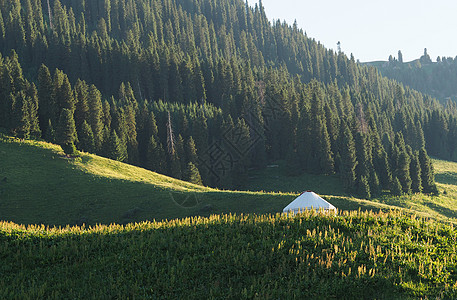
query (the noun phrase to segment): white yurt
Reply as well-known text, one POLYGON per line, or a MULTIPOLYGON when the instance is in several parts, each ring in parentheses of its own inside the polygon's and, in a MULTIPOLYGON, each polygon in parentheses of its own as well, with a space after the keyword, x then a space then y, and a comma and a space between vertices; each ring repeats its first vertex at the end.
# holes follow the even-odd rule
POLYGON ((312 191, 307 191, 303 193, 283 209, 283 212, 291 212, 296 213, 300 211, 315 209, 316 210, 332 211, 335 212, 337 208, 331 204, 312 191))

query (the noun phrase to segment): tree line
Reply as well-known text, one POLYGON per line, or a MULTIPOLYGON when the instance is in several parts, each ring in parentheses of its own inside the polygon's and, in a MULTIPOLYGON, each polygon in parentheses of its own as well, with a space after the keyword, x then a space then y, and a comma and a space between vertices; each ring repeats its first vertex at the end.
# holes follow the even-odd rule
POLYGON ((444 103, 450 100, 455 101, 457 96, 457 57, 437 57, 434 63, 425 48, 424 55, 417 59, 410 62, 404 62, 401 51, 398 52, 398 58, 390 56, 388 62, 379 65, 378 68, 383 75, 389 78, 396 80, 417 90, 431 95, 444 103))
POLYGON ((262 4, 251 7, 241 1, 215 0, 195 1, 187 0, 97 1, 50 1, 50 11, 45 0, 14 0, 0 4, 1 72, 0 105, 3 113, 0 126, 19 136, 41 138, 61 144, 69 154, 76 148, 151 169, 175 177, 219 187, 242 187, 249 168, 261 168, 273 161, 286 160, 292 175, 308 172, 319 174, 341 174, 349 191, 368 197, 387 189, 396 194, 415 192, 436 193, 428 152, 442 158, 457 156, 455 144, 456 107, 444 107, 434 99, 381 76, 376 69, 357 64, 353 56, 327 49, 293 25, 267 20, 262 4))

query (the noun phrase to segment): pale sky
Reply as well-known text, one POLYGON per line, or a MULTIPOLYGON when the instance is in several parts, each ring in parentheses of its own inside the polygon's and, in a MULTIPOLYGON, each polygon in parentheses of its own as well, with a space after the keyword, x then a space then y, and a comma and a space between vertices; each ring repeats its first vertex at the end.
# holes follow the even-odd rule
MULTIPOLYGON (((432 60, 436 60, 437 56, 457 57, 457 0, 376 0, 262 0, 268 18, 284 20, 291 25, 296 18, 299 27, 306 31, 308 37, 314 38, 328 48, 336 50, 337 41, 341 42, 342 51, 349 56, 351 53, 362 62, 380 60, 387 60, 390 54, 397 58, 398 49, 402 51, 404 61, 409 61, 421 57, 426 47, 432 60)), ((259 0, 248 0, 250 5, 254 5, 259 0)))

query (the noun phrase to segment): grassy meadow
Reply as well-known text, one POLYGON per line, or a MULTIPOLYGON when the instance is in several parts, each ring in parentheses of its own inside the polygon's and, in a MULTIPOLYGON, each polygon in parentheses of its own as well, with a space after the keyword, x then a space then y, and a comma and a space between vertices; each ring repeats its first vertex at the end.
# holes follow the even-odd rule
POLYGON ((0 154, 2 158, 0 168, 0 180, 0 220, 10 221, 21 224, 71 225, 92 224, 128 223, 136 221, 172 219, 193 216, 205 216, 222 213, 278 213, 302 191, 309 188, 308 180, 313 180, 314 184, 311 188, 322 194, 341 210, 388 210, 394 207, 381 203, 345 196, 337 177, 329 177, 333 195, 327 195, 323 189, 318 187, 327 178, 309 176, 303 179, 297 178, 281 178, 275 182, 277 189, 264 192, 260 182, 273 184, 274 179, 259 180, 260 189, 249 191, 223 191, 188 183, 133 166, 86 153, 77 158, 69 158, 64 155, 60 147, 44 142, 21 140, 4 136, 0 140, 0 154), (280 181, 295 184, 297 188, 281 190, 280 181))
POLYGON ((433 160, 441 196, 436 197, 423 195, 385 196, 368 200, 355 198, 346 194, 337 176, 310 176, 288 177, 281 162, 262 171, 251 171, 248 191, 223 191, 195 185, 132 166, 85 153, 77 158, 67 158, 58 146, 42 142, 21 140, 0 136, 0 221, 0 288, 0 299, 126 299, 168 299, 175 298, 202 299, 287 299, 291 298, 322 299, 416 299, 423 298, 455 299, 457 295, 457 232, 454 227, 457 192, 457 163, 433 160), (315 190, 340 209, 336 215, 325 215, 310 211, 293 216, 278 213, 303 190, 315 190), (89 226, 72 226, 83 223, 89 226))
POLYGON ((367 200, 355 198, 355 196, 348 195, 343 186, 340 179, 337 175, 328 176, 320 175, 303 174, 295 177, 287 176, 286 164, 282 161, 263 170, 257 170, 251 171, 250 178, 247 188, 252 191, 258 191, 292 193, 297 194, 305 190, 312 190, 324 197, 337 207, 344 210, 357 210, 359 204, 363 210, 363 203, 371 205, 377 208, 399 208, 405 211, 417 214, 420 216, 453 223, 457 223, 457 163, 448 161, 432 159, 435 171, 435 177, 440 194, 439 196, 433 196, 421 194, 416 194, 397 196, 386 194, 367 200))
POLYGON ((422 298, 453 299, 457 297, 457 264, 456 231, 453 226, 418 218, 398 212, 381 213, 359 212, 347 212, 334 215, 323 215, 308 211, 294 216, 282 214, 268 215, 214 215, 208 218, 199 217, 163 222, 146 222, 125 225, 103 225, 87 228, 74 227, 58 228, 46 228, 42 226, 23 226, 0 221, 0 275, 0 298, 37 299, 127 299, 293 299, 417 299, 422 298))

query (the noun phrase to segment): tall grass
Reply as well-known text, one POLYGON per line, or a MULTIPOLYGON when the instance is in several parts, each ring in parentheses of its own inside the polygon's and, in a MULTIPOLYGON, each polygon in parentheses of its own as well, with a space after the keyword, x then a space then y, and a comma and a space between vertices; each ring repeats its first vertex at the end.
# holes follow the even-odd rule
POLYGON ((254 215, 213 215, 207 218, 195 217, 163 222, 144 222, 125 225, 101 225, 85 228, 78 227, 48 228, 41 226, 22 226, 6 222, 0 223, 0 256, 2 260, 0 267, 0 298, 69 298, 73 299, 92 298, 130 298, 177 299, 226 298, 239 299, 254 298, 265 299, 314 298, 318 299, 345 298, 384 299, 430 297, 457 298, 456 231, 453 226, 426 220, 398 212, 381 213, 347 212, 329 216, 309 211, 295 216, 280 214, 254 215))

